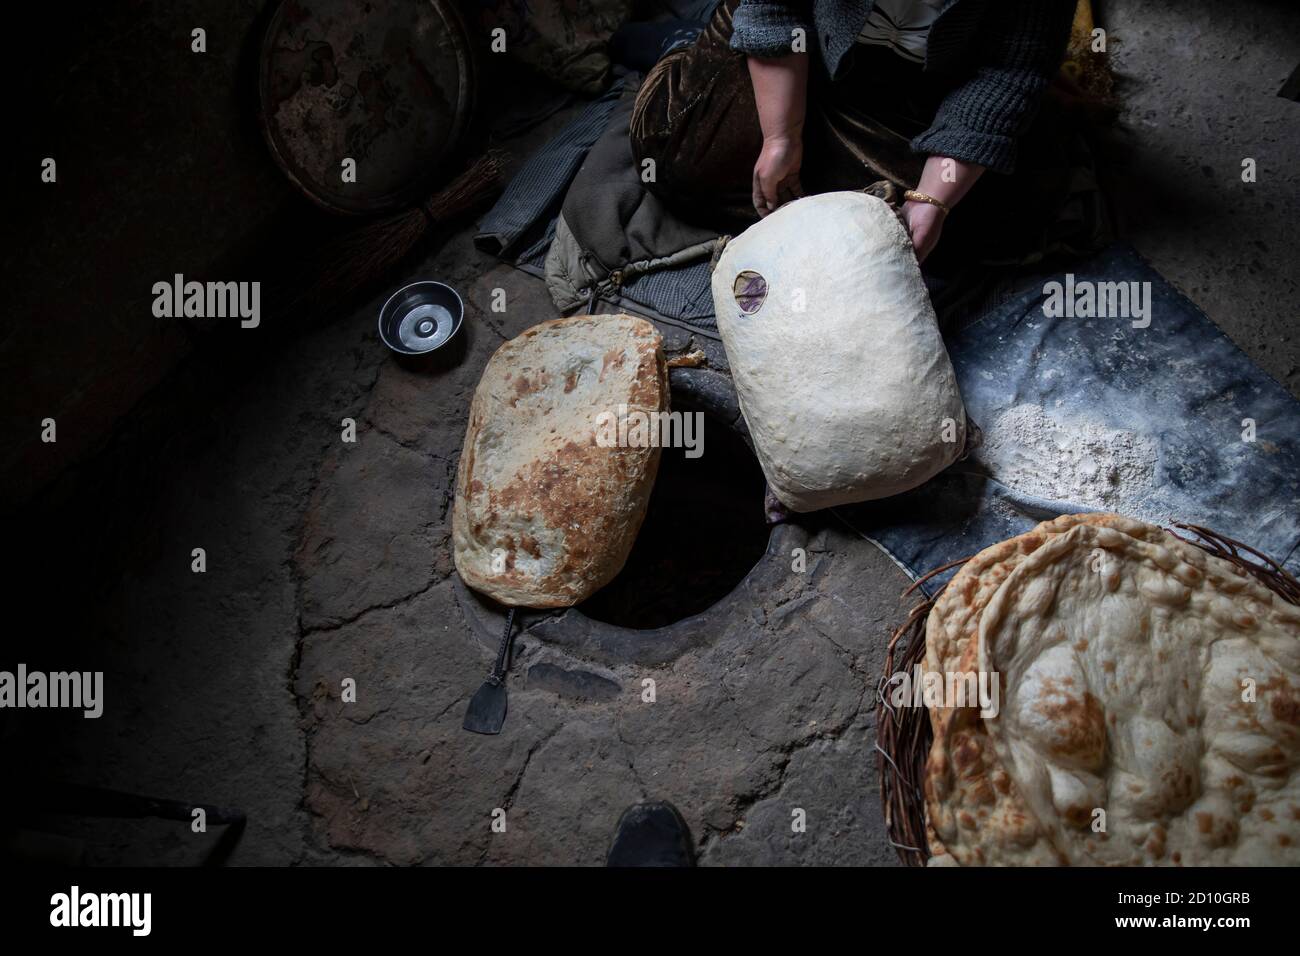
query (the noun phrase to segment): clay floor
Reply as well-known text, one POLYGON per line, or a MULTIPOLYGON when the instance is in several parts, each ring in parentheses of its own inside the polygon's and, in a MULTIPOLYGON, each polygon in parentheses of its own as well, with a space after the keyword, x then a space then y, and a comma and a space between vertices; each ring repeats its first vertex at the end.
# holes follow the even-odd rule
MULTIPOLYGON (((450 563, 450 501, 469 400, 485 359, 500 342, 555 312, 540 281, 473 251, 468 227, 392 282, 435 277, 461 290, 468 305, 465 357, 456 368, 429 376, 391 362, 375 334, 379 297, 308 335, 209 411, 204 441, 167 464, 148 509, 133 525, 140 539, 128 572, 95 614, 111 691, 144 704, 91 721, 73 720, 48 758, 52 771, 84 783, 243 808, 250 819, 232 864, 601 864, 619 812, 642 797, 671 799, 688 819, 705 864, 894 864, 882 827, 873 751, 874 686, 907 578, 885 555, 844 527, 811 520, 780 528, 765 542, 753 463, 730 459, 719 428, 716 460, 674 461, 653 521, 662 534, 637 580, 691 586, 708 570, 710 594, 737 589, 689 624, 610 638, 582 619, 636 617, 636 581, 624 600, 561 615, 529 612, 516 648, 505 733, 489 738, 462 732, 464 705, 491 665, 502 617, 461 587, 450 563), (685 483, 698 482, 716 507, 672 499, 685 483), (349 676, 358 682, 358 702, 341 704, 339 687, 349 676), (208 573, 190 573, 190 550, 207 550, 208 573), (356 419, 358 441, 340 441, 341 420, 356 419), (507 312, 488 309, 495 288, 506 290, 507 312), (491 830, 495 809, 506 810, 506 833, 491 830), (805 570, 791 570, 793 549, 807 550, 805 570), (806 811, 807 832, 791 832, 796 809, 806 811)), ((1300 12, 1288 3, 1123 2, 1105 4, 1124 94, 1125 165, 1118 167, 1130 240, 1266 370, 1300 397, 1300 347, 1293 331, 1300 273, 1293 216, 1300 207, 1300 104, 1275 96, 1299 58, 1300 12), (1243 189, 1238 173, 1243 156, 1255 157, 1267 188, 1243 189)), ((196 864, 217 837, 171 823, 88 820, 63 827, 86 839, 89 862, 196 864)), ((670 352, 708 346, 711 374, 726 374, 721 349, 665 326, 670 352)), ((510 145, 521 155, 565 123, 565 111, 510 145)))

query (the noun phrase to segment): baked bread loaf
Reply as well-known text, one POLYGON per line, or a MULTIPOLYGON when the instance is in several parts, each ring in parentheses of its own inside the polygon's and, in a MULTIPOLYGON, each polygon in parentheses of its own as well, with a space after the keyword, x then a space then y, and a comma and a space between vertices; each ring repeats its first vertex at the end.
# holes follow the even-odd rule
POLYGON ((628 315, 594 315, 542 322, 502 345, 488 361, 474 396, 458 471, 453 518, 454 561, 459 573, 468 586, 507 605, 545 608, 577 605, 620 572, 643 520, 657 470, 660 447, 603 447, 596 439, 602 413, 667 411, 669 390, 661 336, 649 321, 628 315))
POLYGON ((739 400, 759 460, 772 491, 789 508, 802 512, 897 494, 922 484, 962 455, 967 423, 956 380, 907 232, 887 203, 864 193, 836 192, 791 201, 726 244, 711 277, 716 316, 739 400))

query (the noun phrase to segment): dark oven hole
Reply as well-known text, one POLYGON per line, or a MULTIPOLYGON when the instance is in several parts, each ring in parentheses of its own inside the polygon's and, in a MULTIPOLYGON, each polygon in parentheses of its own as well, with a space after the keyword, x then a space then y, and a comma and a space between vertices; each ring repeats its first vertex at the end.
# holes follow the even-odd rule
POLYGON ((578 607, 586 616, 609 624, 638 629, 658 628, 704 611, 731 592, 755 566, 766 551, 768 536, 763 505, 765 482, 756 459, 744 440, 724 423, 706 413, 702 456, 688 460, 682 448, 663 448, 658 473, 644 522, 623 570, 615 579, 578 607))

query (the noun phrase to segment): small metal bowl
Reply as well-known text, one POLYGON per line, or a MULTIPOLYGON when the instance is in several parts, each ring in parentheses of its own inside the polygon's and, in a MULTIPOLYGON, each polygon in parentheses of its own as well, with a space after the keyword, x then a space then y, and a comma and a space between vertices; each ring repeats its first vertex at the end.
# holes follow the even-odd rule
POLYGON ((399 288, 384 304, 379 314, 378 329, 380 338, 388 348, 399 356, 410 357, 423 357, 441 349, 456 338, 462 327, 464 316, 464 304, 458 293, 447 285, 434 281, 418 281, 399 288))

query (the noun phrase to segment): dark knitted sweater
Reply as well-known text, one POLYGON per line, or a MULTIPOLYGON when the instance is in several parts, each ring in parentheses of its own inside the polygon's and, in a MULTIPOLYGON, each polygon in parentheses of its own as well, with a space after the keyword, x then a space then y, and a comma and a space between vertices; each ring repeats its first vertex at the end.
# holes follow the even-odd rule
MULTIPOLYGON (((912 141, 913 149, 924 154, 948 156, 1005 173, 1014 169, 1017 137, 1026 129, 1044 92, 1061 63, 1076 3, 1072 0, 947 0, 929 32, 925 70, 942 78, 949 87, 930 128, 912 141)), ((791 54, 795 29, 802 29, 808 45, 815 44, 832 79, 842 74, 858 36, 874 5, 874 0, 742 0, 733 17, 732 48, 754 56, 772 57, 791 54)))

